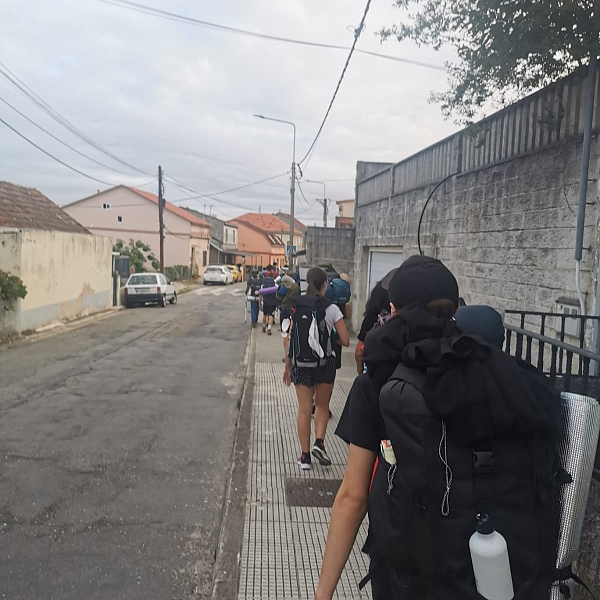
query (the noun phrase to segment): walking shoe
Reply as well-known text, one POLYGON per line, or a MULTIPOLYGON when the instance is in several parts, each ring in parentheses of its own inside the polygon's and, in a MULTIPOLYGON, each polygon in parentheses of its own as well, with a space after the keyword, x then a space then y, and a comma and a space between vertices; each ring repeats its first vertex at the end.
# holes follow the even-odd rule
POLYGON ((262 332, 265 333, 266 331, 266 327, 263 323, 262 328, 262 332))
POLYGON ((323 441, 318 440, 320 441, 316 441, 312 449, 312 455, 318 460, 321 465, 326 466, 330 466, 332 463, 331 459, 328 456, 325 450, 323 441))
POLYGON ((272 335, 272 331, 271 328, 268 328, 267 331, 267 335, 270 335, 268 336, 272 335))
POLYGON ((307 470, 311 468, 311 457, 309 453, 302 453, 300 458, 298 460, 298 464, 302 470, 307 470))

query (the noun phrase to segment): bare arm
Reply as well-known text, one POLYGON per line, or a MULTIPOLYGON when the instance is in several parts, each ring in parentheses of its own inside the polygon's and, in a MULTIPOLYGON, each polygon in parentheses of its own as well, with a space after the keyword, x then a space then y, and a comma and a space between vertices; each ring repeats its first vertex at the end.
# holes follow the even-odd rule
POLYGON ((335 500, 333 507, 319 582, 315 595, 315 600, 331 600, 340 577, 356 539, 357 532, 367 512, 367 503, 370 483, 376 456, 373 452, 351 444, 344 479, 335 500))
POLYGON ((339 339, 340 344, 345 347, 348 347, 350 343, 349 336, 344 320, 342 318, 334 324, 335 329, 339 339))
POLYGON ((363 373, 364 366, 363 359, 363 353, 364 343, 360 341, 357 344, 355 351, 355 359, 357 367, 357 371, 359 375, 363 373))

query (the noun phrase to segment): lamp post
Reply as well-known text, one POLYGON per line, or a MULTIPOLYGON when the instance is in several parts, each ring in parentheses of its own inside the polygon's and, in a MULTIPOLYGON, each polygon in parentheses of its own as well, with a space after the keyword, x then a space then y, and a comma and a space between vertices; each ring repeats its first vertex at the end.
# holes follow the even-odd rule
POLYGON ((326 194, 326 186, 325 182, 320 181, 316 180, 311 180, 307 179, 306 181, 312 183, 323 185, 324 190, 323 195, 323 199, 322 201, 318 199, 317 200, 323 207, 324 211, 323 212, 323 226, 326 228, 328 224, 328 200, 326 194))
POLYGON ((288 265, 290 269, 293 267, 294 247, 294 236, 295 218, 294 214, 295 210, 295 173, 296 165, 295 161, 296 151, 296 127, 293 122, 269 117, 262 115, 255 114, 254 116, 261 119, 287 124, 293 126, 293 152, 291 176, 290 199, 290 233, 288 259, 288 265))

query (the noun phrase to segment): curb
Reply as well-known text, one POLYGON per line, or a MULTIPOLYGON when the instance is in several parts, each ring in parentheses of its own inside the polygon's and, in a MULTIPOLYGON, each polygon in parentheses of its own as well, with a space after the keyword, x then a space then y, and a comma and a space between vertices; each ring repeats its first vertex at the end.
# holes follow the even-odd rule
POLYGON ((246 492, 249 461, 249 451, 252 405, 255 381, 254 373, 256 350, 255 330, 251 329, 244 359, 246 370, 231 459, 231 466, 226 490, 218 545, 216 551, 211 600, 235 600, 238 596, 240 557, 243 542, 246 492))

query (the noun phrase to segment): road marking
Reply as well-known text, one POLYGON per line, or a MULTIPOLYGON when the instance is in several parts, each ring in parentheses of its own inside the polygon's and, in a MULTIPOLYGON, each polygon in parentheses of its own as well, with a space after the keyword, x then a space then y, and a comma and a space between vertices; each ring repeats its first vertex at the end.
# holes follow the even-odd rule
POLYGON ((227 292, 229 295, 236 296, 244 295, 245 293, 244 289, 241 288, 237 288, 233 290, 229 290, 225 288, 220 288, 215 290, 203 289, 199 289, 194 291, 193 293, 199 296, 203 296, 209 294, 211 294, 215 296, 219 296, 227 292))

